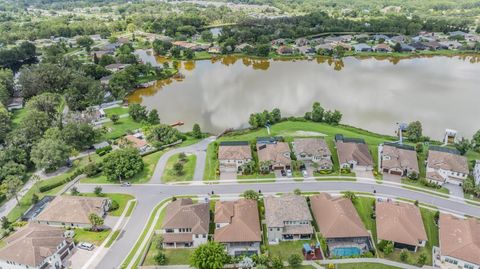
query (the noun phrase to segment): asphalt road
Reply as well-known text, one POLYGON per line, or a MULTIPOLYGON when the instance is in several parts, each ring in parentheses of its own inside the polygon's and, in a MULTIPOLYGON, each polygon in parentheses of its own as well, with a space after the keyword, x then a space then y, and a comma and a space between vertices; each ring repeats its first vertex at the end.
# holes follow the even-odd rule
MULTIPOLYGON (((118 268, 123 260, 127 255, 143 230, 147 220, 154 207, 163 199, 176 195, 201 195, 205 196, 209 194, 213 191, 215 194, 232 195, 239 194, 248 189, 259 190, 265 194, 269 193, 272 194, 280 192, 291 192, 297 188, 303 191, 309 192, 313 191, 336 192, 344 191, 367 192, 372 193, 375 189, 377 195, 388 197, 401 197, 432 205, 437 207, 442 210, 458 214, 463 214, 480 217, 480 207, 464 203, 462 201, 450 199, 385 184, 377 184, 373 182, 326 181, 306 181, 302 182, 286 181, 271 183, 264 183, 240 184, 234 183, 207 185, 174 185, 152 184, 134 185, 130 187, 122 187, 118 185, 102 185, 103 191, 110 193, 128 193, 134 195, 138 200, 137 205, 123 234, 113 246, 103 260, 98 264, 97 268, 118 268)), ((81 192, 93 192, 93 188, 98 185, 91 185, 81 184, 77 186, 81 192)))

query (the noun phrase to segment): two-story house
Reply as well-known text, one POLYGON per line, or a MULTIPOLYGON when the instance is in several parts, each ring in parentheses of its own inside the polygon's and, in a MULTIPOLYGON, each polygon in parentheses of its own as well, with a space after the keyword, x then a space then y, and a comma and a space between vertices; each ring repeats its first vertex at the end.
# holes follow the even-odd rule
POLYGON ((332 159, 332 155, 324 139, 316 138, 296 138, 292 144, 293 146, 293 150, 297 159, 306 162, 312 162, 318 164, 318 170, 331 170, 333 167, 332 159))
POLYGON ((291 161, 290 154, 291 152, 288 143, 284 142, 276 141, 276 140, 271 142, 267 141, 257 141, 257 150, 259 162, 270 162, 270 170, 285 170, 291 168, 291 161))
POLYGON ((257 201, 245 199, 241 199, 234 201, 218 201, 215 205, 215 213, 214 220, 215 224, 214 241, 223 244, 229 254, 233 256, 252 255, 260 253, 261 233, 259 215, 257 201))
POLYGON ((351 138, 346 138, 340 134, 336 134, 335 137, 335 143, 338 155, 339 162, 340 168, 349 168, 355 171, 372 171, 374 163, 368 147, 363 139, 351 138))
POLYGON ((459 185, 461 185, 467 177, 469 173, 467 157, 461 156, 457 150, 443 147, 430 146, 429 149, 426 170, 426 175, 428 180, 439 185, 443 185, 445 183, 449 183, 459 185))
POLYGON ((252 154, 250 146, 247 141, 224 141, 220 143, 218 151, 219 168, 221 173, 224 172, 237 173, 241 174, 242 170, 241 168, 243 164, 247 163, 252 160, 252 154))
POLYGON ((6 244, 0 251, 0 268, 17 269, 54 269, 63 268, 63 262, 70 254, 74 247, 73 240, 64 237, 65 232, 63 228, 34 223, 29 223, 20 228, 13 234, 3 240, 6 244))
POLYGON ((279 197, 268 196, 264 199, 265 209, 265 218, 267 229, 268 241, 271 243, 278 243, 279 241, 290 240, 310 239, 313 233, 312 220, 313 220, 305 197, 292 194, 286 194, 279 197))
POLYGON ((163 246, 166 248, 184 248, 195 247, 208 241, 210 217, 209 204, 207 203, 193 203, 192 199, 188 198, 184 198, 171 202, 166 208, 166 212, 160 233, 163 235, 163 246))

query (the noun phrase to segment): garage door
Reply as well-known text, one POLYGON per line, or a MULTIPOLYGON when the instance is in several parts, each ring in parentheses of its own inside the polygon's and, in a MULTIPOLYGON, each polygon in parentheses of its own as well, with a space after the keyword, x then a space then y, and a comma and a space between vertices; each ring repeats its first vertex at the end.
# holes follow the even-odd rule
POLYGON ((402 172, 396 171, 390 171, 390 173, 394 175, 398 175, 401 176, 402 174, 402 172))

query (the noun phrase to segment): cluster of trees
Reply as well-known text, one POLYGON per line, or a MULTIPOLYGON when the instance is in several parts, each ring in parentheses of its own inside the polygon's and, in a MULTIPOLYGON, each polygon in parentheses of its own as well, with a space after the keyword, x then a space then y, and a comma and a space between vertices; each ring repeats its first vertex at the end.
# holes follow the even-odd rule
POLYGON ((137 122, 142 122, 147 123, 151 125, 155 125, 160 124, 160 117, 159 119, 158 111, 155 109, 148 111, 146 107, 139 104, 130 104, 129 107, 129 114, 132 119, 137 122))
POLYGON ((255 113, 251 114, 248 121, 252 129, 253 128, 254 129, 277 123, 281 121, 282 117, 280 109, 276 108, 274 108, 270 113, 266 110, 260 113, 255 113))
POLYGON ((0 49, 0 67, 7 68, 16 68, 20 67, 23 63, 30 63, 36 59, 36 49, 35 45, 29 42, 23 42, 19 45, 9 49, 0 49))
POLYGON ((332 111, 324 109, 319 102, 315 102, 312 107, 312 111, 310 112, 305 113, 304 119, 309 120, 310 120, 314 122, 324 122, 331 125, 337 125, 341 122, 342 116, 343 116, 341 112, 337 110, 332 111))
POLYGON ((186 139, 185 135, 176 129, 168 125, 163 124, 159 124, 151 127, 147 131, 147 141, 151 144, 157 148, 160 148, 167 145, 186 139))
POLYGON ((131 147, 127 147, 112 152, 105 156, 102 165, 102 170, 107 179, 113 181, 121 181, 130 179, 143 170, 144 166, 144 163, 137 149, 131 147))

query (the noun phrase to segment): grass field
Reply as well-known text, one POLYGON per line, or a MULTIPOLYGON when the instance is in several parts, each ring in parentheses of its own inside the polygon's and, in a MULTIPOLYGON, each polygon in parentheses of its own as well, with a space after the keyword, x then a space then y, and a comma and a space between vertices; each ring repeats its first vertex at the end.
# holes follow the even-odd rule
POLYGON ((116 139, 123 136, 124 135, 129 131, 131 131, 142 128, 143 124, 140 122, 135 122, 130 116, 125 118, 120 118, 118 122, 115 124, 112 122, 108 122, 102 125, 111 131, 106 132, 103 136, 103 140, 109 140, 116 139))
POLYGON ((181 161, 179 158, 180 154, 175 154, 168 159, 164 172, 162 176, 162 182, 172 182, 189 181, 193 180, 193 176, 195 171, 196 155, 190 155, 186 156, 186 161, 181 161), (182 162, 184 164, 183 173, 180 175, 176 175, 173 166, 178 162, 182 162))
POLYGON ((270 257, 271 256, 278 256, 285 260, 291 255, 294 254, 298 254, 302 255, 302 250, 304 242, 305 243, 310 243, 313 241, 309 240, 299 240, 297 241, 283 241, 276 245, 269 245, 268 248, 270 257))
POLYGON ((93 244, 97 246, 100 246, 105 239, 107 238, 111 231, 112 230, 106 230, 98 232, 87 231, 83 229, 79 228, 78 227, 75 231, 74 240, 77 242, 88 242, 93 244))
POLYGON ((350 263, 346 264, 338 264, 334 267, 337 269, 400 269, 397 267, 391 266, 378 263, 350 263))
MULTIPOLYGON (((167 262, 166 265, 182 265, 189 264, 189 258, 194 249, 166 249, 164 250, 163 250, 167 258, 167 262)), ((158 250, 154 248, 156 247, 152 245, 147 255, 143 264, 143 266, 148 266, 157 265, 154 259, 155 256, 158 252, 158 250)))
POLYGON ((119 107, 114 107, 106 109, 103 111, 105 112, 107 117, 110 117, 112 115, 117 115, 119 116, 124 114, 128 114, 129 109, 127 108, 129 107, 117 106, 119 107))

